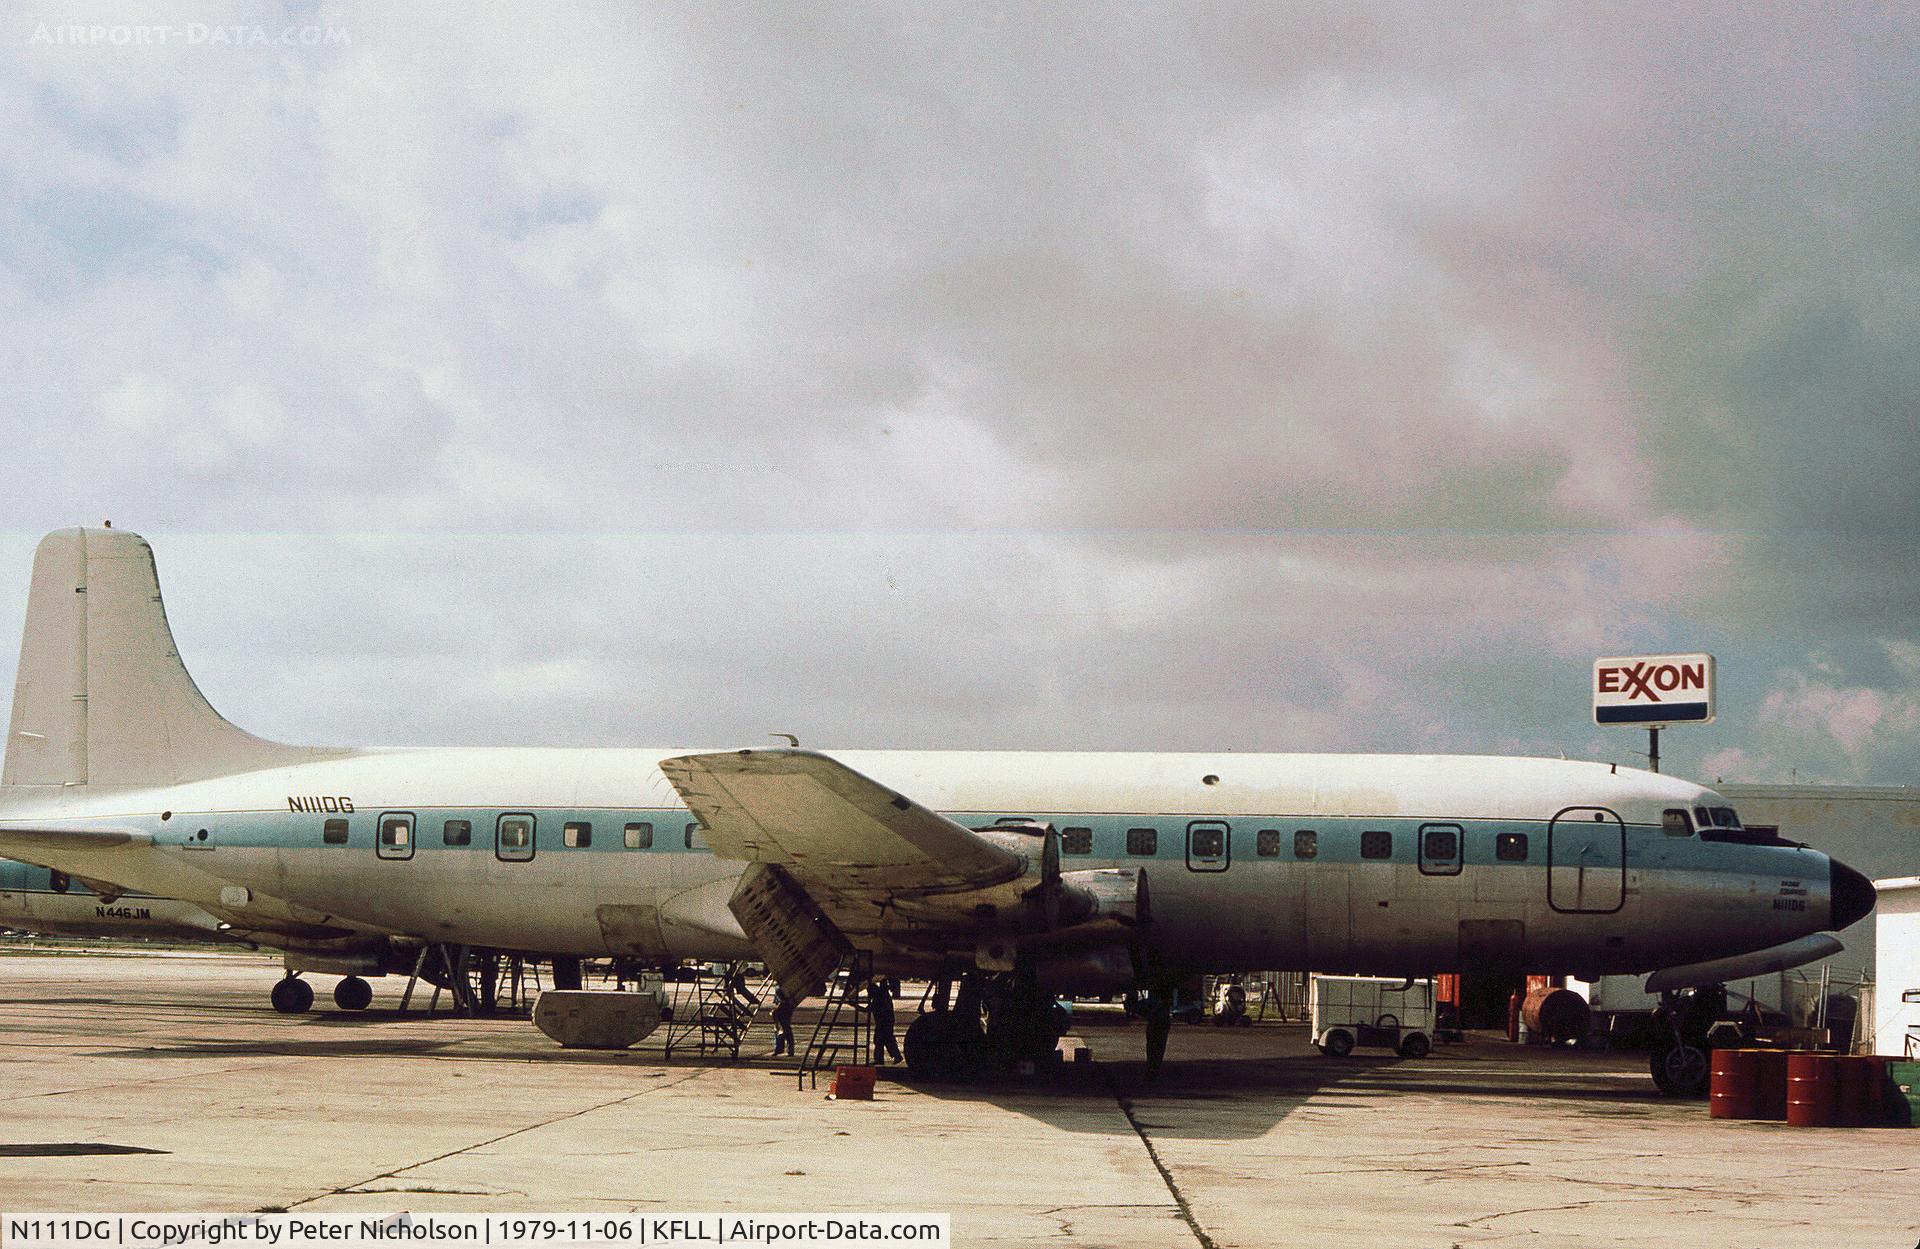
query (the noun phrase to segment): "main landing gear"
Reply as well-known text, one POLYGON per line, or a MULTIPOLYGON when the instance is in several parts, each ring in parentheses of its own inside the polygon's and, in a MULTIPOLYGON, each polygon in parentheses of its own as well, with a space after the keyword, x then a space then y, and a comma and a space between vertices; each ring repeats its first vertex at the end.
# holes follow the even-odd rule
POLYGON ((290 973, 275 985, 271 993, 271 1001, 275 1010, 283 1014, 299 1014, 311 1009, 314 999, 312 986, 294 974, 290 973))
POLYGON ((965 1082, 1011 1070, 1023 1063, 1041 1064, 1050 1061, 1057 1041, 1067 1028, 1065 1015, 1038 985, 1030 969, 1009 973, 966 973, 957 984, 941 980, 930 997, 929 1008, 908 1027, 903 1043, 904 1059, 911 1074, 934 1080, 965 1082))
POLYGON ((337 983, 333 992, 334 1001, 339 1008, 348 1011, 361 1011, 366 1009, 372 1001, 373 991, 369 983, 359 976, 348 976, 337 983))
MULTIPOLYGON (((311 985, 295 973, 289 973, 272 988, 270 1000, 274 1009, 281 1014, 301 1014, 311 1009, 315 1000, 315 993, 311 985)), ((369 983, 359 976, 348 976, 338 982, 333 991, 333 1000, 340 1009, 355 1012, 364 1010, 372 1003, 373 991, 369 983)))

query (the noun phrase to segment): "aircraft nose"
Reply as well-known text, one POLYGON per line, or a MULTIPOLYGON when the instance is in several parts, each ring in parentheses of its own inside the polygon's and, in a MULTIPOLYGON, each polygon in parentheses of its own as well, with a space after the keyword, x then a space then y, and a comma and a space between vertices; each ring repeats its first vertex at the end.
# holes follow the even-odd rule
POLYGON ((1877 893, 1869 878, 1836 860, 1830 860, 1830 926, 1833 931, 1840 931, 1863 919, 1875 908, 1877 893))

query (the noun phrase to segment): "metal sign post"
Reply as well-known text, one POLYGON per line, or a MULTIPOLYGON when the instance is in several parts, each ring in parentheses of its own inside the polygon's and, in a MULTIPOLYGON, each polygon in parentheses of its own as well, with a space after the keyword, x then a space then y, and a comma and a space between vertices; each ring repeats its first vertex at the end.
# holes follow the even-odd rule
POLYGON ((1715 662, 1712 654, 1688 654, 1597 658, 1593 669, 1592 692, 1594 721, 1599 725, 1639 725, 1648 729, 1650 770, 1660 770, 1660 729, 1676 723, 1711 723, 1715 718, 1715 662))

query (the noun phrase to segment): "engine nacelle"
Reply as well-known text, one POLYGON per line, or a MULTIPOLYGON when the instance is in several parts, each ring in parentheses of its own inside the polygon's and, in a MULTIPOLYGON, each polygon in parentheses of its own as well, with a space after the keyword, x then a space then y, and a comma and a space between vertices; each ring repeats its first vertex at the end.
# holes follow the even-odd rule
POLYGON ((1012 824, 973 830, 984 839, 1022 856, 1024 872, 1006 887, 1018 890, 1021 912, 1013 928, 1023 934, 1050 933, 1083 924, 1105 921, 1132 928, 1150 920, 1144 869, 1132 868, 1087 869, 1062 872, 1059 834, 1049 823, 1012 824))
POLYGON ((1124 944, 1115 943, 1076 954, 1041 960, 1035 963, 1036 978, 1040 987, 1050 993, 1083 996, 1122 994, 1133 987, 1136 977, 1133 956, 1124 944))
POLYGON ((1150 922, 1151 914, 1145 869, 1137 868, 1081 869, 1063 873, 1061 879, 1063 898, 1060 918, 1063 925, 1107 921, 1130 927, 1136 927, 1150 922))
POLYGON ((1060 838, 1057 831, 1048 822, 992 826, 974 830, 981 838, 1020 856, 1024 862, 1021 874, 1000 888, 1016 890, 1019 904, 1013 928, 1021 932, 1050 931, 1061 922, 1062 898, 1060 838))
POLYGON ((328 974, 347 976, 382 976, 390 974, 406 974, 414 967, 413 950, 400 950, 390 939, 383 937, 356 937, 350 940, 318 944, 289 944, 283 948, 283 962, 288 972, 328 974))

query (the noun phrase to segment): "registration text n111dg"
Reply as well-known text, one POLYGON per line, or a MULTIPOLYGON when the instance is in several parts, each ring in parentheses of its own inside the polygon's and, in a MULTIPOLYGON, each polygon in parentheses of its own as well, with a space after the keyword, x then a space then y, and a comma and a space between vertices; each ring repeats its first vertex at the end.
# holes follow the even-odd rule
POLYGON ((1711 654, 1674 654, 1603 658, 1595 660, 1592 685, 1594 721, 1601 725, 1635 725, 1652 727, 1680 723, 1709 723, 1715 719, 1715 662, 1711 654))

